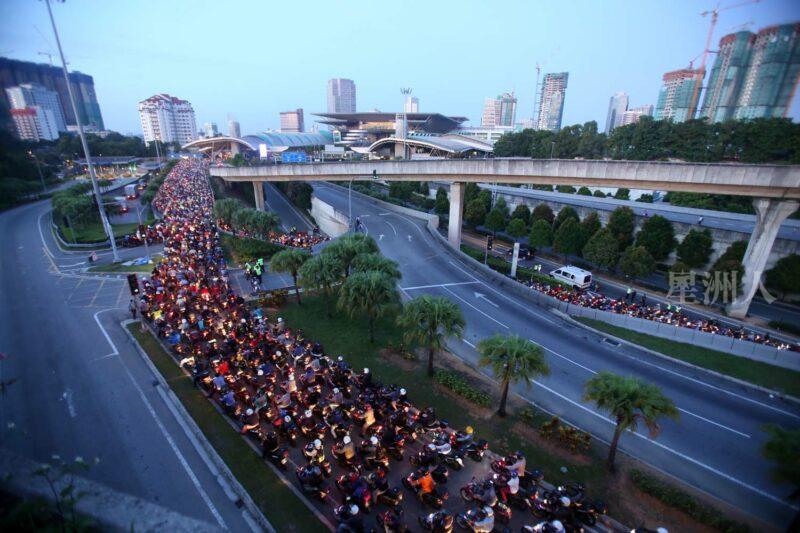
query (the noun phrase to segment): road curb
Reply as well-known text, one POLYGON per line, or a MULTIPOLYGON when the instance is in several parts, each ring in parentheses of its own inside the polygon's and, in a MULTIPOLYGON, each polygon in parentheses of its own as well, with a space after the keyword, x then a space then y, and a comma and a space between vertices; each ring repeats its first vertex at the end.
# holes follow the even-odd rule
POLYGON ((697 365, 667 355, 613 335, 597 329, 576 320, 569 315, 555 308, 551 308, 551 312, 572 325, 576 326, 605 338, 611 339, 622 344, 641 350, 649 354, 674 363, 703 372, 739 385, 745 386, 777 397, 780 399, 800 405, 800 398, 777 391, 737 378, 697 365))
MULTIPOLYGON (((137 351, 166 393, 172 403, 208 456, 214 463, 236 494, 242 501, 250 514, 260 526, 271 533, 276 531, 252 499, 246 489, 244 489, 211 444, 178 398, 174 394, 163 376, 126 326, 132 323, 141 323, 141 320, 128 319, 120 323, 128 337, 136 347, 137 351)), ((263 461, 274 473, 315 515, 322 524, 332 531, 336 529, 324 515, 285 477, 281 471, 268 461, 263 461)), ((235 431, 240 431, 228 417, 224 415, 212 401, 212 406, 235 431)), ((246 443, 255 453, 260 454, 259 450, 251 440, 243 439, 246 443)), ((154 334, 155 339, 171 359, 171 354, 154 334)), ((149 325, 145 324, 148 330, 152 334, 149 325)))
MULTIPOLYGON (((202 448, 203 453, 205 453, 204 462, 213 464, 218 472, 212 472, 219 482, 221 476, 234 494, 240 499, 247 511, 259 526, 270 533, 275 533, 275 529, 263 514, 245 489, 241 485, 200 429, 180 401, 174 394, 163 376, 158 370, 150 358, 127 327, 129 324, 140 322, 139 320, 126 319, 120 323, 127 336, 135 346, 139 354, 166 394, 165 398, 169 399, 176 413, 180 415, 185 425, 202 448)), ((225 484, 221 483, 227 494, 225 484)))

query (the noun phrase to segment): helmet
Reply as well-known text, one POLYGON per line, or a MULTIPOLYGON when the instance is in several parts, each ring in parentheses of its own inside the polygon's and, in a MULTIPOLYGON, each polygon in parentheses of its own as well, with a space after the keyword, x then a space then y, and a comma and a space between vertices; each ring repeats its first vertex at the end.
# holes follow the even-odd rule
POLYGON ((431 443, 427 445, 427 449, 431 451, 435 451, 436 450, 436 446, 433 444, 431 443))
POLYGON ((307 418, 311 418, 313 414, 312 411, 313 410, 306 410, 304 413, 305 417, 307 418))
POLYGON ((365 367, 363 370, 363 374, 369 374, 369 368, 365 367))
POLYGON ((315 439, 313 442, 314 447, 318 449, 322 448, 322 443, 320 439, 315 439))
POLYGON ((349 435, 345 435, 347 436, 344 436, 343 441, 344 444, 349 444, 351 443, 351 439, 349 435))
POLYGON ((668 530, 666 528, 662 527, 658 527, 656 531, 658 532, 656 533, 668 533, 668 530))
POLYGON ((282 352, 280 351, 276 351, 276 355, 278 356, 282 356, 282 352))
POLYGON ((287 423, 291 422, 291 417, 288 415, 287 415, 284 417, 284 421, 287 423))
POLYGON ((290 373, 288 377, 289 381, 293 381, 295 378, 294 374, 292 373, 291 375, 290 373))
POLYGON ((343 362, 343 358, 341 355, 337 357, 337 361, 342 362, 343 362))
POLYGON ((373 436, 370 439, 371 444, 376 445, 378 444, 378 440, 377 437, 373 436))
POLYGON ((401 388, 399 392, 401 396, 402 395, 406 395, 406 390, 405 388, 401 388))
POLYGON ((466 434, 471 435, 474 431, 472 427, 471 426, 467 426, 465 429, 466 434))
POLYGON ((248 408, 245 413, 247 416, 251 416, 254 412, 253 409, 248 408))
POLYGON ((554 532, 561 533, 565 531, 563 524, 558 520, 553 520, 550 524, 554 532))
POLYGON ((333 388, 333 392, 334 394, 338 394, 339 393, 339 389, 337 388, 333 388))
POLYGON ((349 511, 351 515, 355 515, 357 514, 359 509, 357 505, 353 504, 349 509, 349 511))
POLYGON ((259 369, 257 373, 258 376, 262 376, 264 375, 264 371, 261 369, 259 369))
POLYGON ((569 507, 571 503, 570 498, 566 496, 562 496, 559 500, 562 506, 565 507, 569 507))

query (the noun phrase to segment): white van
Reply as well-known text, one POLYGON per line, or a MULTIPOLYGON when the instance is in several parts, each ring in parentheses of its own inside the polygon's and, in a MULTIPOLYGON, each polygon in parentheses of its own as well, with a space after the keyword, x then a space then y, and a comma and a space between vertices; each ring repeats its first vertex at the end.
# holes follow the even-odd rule
POLYGON ((591 286, 592 280, 592 276, 591 272, 582 269, 571 265, 567 265, 558 268, 550 272, 550 277, 564 284, 580 290, 586 290, 591 286))

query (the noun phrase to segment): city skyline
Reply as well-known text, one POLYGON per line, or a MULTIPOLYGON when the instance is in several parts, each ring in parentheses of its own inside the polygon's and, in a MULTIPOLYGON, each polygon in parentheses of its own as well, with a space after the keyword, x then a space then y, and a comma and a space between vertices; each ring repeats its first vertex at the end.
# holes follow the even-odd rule
MULTIPOLYGON (((226 27, 239 25, 235 36, 255 46, 260 36, 248 18, 234 17, 237 10, 212 17, 211 4, 185 6, 193 22, 180 29, 165 20, 153 20, 141 38, 128 27, 131 21, 151 19, 151 11, 128 5, 112 8, 75 0, 55 7, 55 15, 63 29, 63 40, 71 68, 94 76, 99 100, 109 129, 129 133, 139 132, 137 116, 131 105, 154 93, 180 94, 194 104, 199 122, 226 123, 228 114, 238 117, 244 133, 279 128, 279 111, 301 107, 312 113, 326 110, 326 80, 339 77, 352 79, 358 88, 358 110, 400 111, 401 102, 396 95, 398 87, 411 86, 429 110, 470 118, 469 126, 479 126, 482 98, 510 87, 518 97, 517 121, 532 116, 536 62, 542 63, 542 72, 570 72, 570 84, 562 124, 580 123, 594 119, 603 130, 610 95, 624 90, 634 102, 656 103, 662 73, 688 66, 688 61, 702 50, 709 22, 698 13, 714 3, 679 2, 669 6, 656 4, 644 6, 634 18, 641 23, 657 18, 662 24, 645 28, 631 23, 624 34, 602 35, 603 22, 634 4, 617 0, 604 9, 589 2, 577 2, 575 8, 583 14, 566 25, 556 8, 511 1, 508 8, 520 12, 520 22, 490 24, 480 30, 496 36, 523 35, 525 14, 537 14, 536 30, 510 49, 498 48, 487 52, 471 49, 482 65, 481 72, 436 62, 435 55, 375 66, 384 48, 375 29, 375 49, 365 50, 359 58, 349 58, 316 68, 281 66, 282 83, 274 83, 275 72, 264 74, 247 67, 251 62, 226 50, 211 51, 195 39, 182 39, 198 25, 210 24, 224 42, 227 38, 226 27), (175 36, 174 42, 192 42, 191 47, 158 48, 138 45, 166 32, 175 36), (80 24, 91 8, 94 19, 109 22, 87 33, 80 24), (225 83, 212 72, 225 67, 237 71, 237 83, 225 83), (682 37, 667 48, 658 44, 669 37, 680 22, 682 37), (106 47, 119 60, 109 63, 96 47, 112 39, 106 47), (149 65, 132 77, 130 65, 149 65)), ((39 52, 54 49, 50 37, 35 30, 44 26, 46 14, 42 4, 13 0, 0 6, 2 17, 13 22, 0 38, 0 47, 10 58, 45 63, 39 52)), ((713 46, 737 25, 753 20, 753 29, 800 19, 800 5, 785 0, 769 0, 723 13, 712 40, 713 46)), ((456 13, 445 5, 429 7, 444 16, 455 18, 466 29, 454 34, 426 38, 431 49, 469 42, 474 36, 484 2, 471 2, 476 9, 463 9, 456 13)), ((305 28, 316 33, 347 19, 325 4, 313 3, 307 11, 305 28)), ((368 16, 367 4, 355 3, 351 15, 355 25, 368 16)), ((409 21, 417 10, 389 8, 390 14, 409 21)), ((796 97, 788 116, 800 117, 800 104, 796 97)), ((343 36, 342 46, 363 36, 355 34, 343 36)), ((281 28, 276 28, 275 39, 292 38, 281 28)), ((166 11, 182 12, 180 2, 166 11)), ((278 6, 276 15, 291 8, 278 6)))

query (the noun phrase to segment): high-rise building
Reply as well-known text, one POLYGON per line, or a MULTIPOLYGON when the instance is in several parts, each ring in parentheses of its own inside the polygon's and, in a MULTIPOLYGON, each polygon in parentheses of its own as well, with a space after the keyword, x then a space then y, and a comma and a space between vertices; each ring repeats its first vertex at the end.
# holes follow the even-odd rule
POLYGON ((22 84, 18 86, 6 88, 6 92, 9 103, 12 109, 22 109, 37 106, 52 112, 56 125, 57 131, 67 131, 66 123, 64 117, 63 110, 57 93, 46 88, 38 84, 22 84))
POLYGON ((228 134, 230 137, 241 138, 241 131, 239 122, 234 120, 229 120, 228 125, 228 134))
POLYGON ((800 77, 800 22, 767 27, 762 29, 750 39, 752 49, 749 60, 749 65, 741 89, 734 115, 735 119, 750 119, 764 117, 785 117, 788 110, 800 77))
POLYGON ((560 129, 563 113, 565 94, 568 83, 569 72, 561 72, 559 73, 549 73, 545 74, 542 84, 539 107, 539 113, 536 123, 537 129, 542 130, 558 131, 560 129))
POLYGON ((327 94, 327 109, 328 113, 356 113, 356 87, 354 82, 349 79, 335 78, 328 81, 327 94))
POLYGON ((643 116, 652 116, 654 108, 655 107, 651 104, 646 105, 630 109, 624 112, 617 126, 623 126, 635 123, 643 116))
POLYGON ((14 108, 10 110, 10 114, 13 121, 17 135, 20 139, 37 142, 41 140, 56 140, 59 136, 55 116, 51 109, 38 106, 33 106, 22 108, 14 108))
POLYGON ((417 97, 413 97, 409 95, 406 95, 404 103, 404 113, 419 113, 419 101, 417 97))
POLYGON ((663 83, 660 90, 655 112, 655 120, 670 119, 676 122, 682 122, 694 118, 699 96, 699 89, 704 76, 704 71, 697 69, 683 69, 675 71, 668 72, 663 75, 663 83))
POLYGON ((610 133, 613 129, 622 123, 623 114, 628 110, 629 98, 627 94, 623 92, 618 92, 610 98, 610 101, 607 116, 605 130, 606 133, 610 133))
POLYGON ((495 98, 486 98, 484 104, 481 122, 481 128, 509 127, 513 127, 515 122, 517 100, 513 93, 504 93, 495 98))
POLYGON ((177 142, 182 145, 187 143, 197 138, 197 129, 194 111, 191 104, 187 101, 162 93, 153 96, 140 102, 138 106, 145 144, 148 144, 155 140, 165 143, 177 142))
POLYGON ((292 133, 300 132, 304 132, 304 113, 302 108, 299 108, 293 111, 280 112, 280 131, 292 133))
MULTIPOLYGON (((4 58, 0 58, 0 84, 3 89, 28 84, 37 84, 49 90, 57 93, 62 116, 67 126, 73 126, 77 124, 69 98, 68 91, 62 68, 54 66, 4 58)), ((76 101, 76 106, 81 117, 84 125, 99 131, 105 129, 96 95, 92 76, 72 70, 69 74, 69 79, 76 101)), ((6 99, 1 99, 3 108, 10 109, 12 104, 6 99)))
POLYGON ((719 50, 711 71, 702 106, 700 112, 700 117, 708 117, 713 122, 718 122, 733 118, 749 64, 752 49, 751 42, 752 33, 748 31, 743 31, 724 36, 720 41, 719 50))
POLYGON ((219 134, 218 131, 217 124, 212 122, 208 122, 203 124, 204 137, 209 138, 215 137, 219 134))

